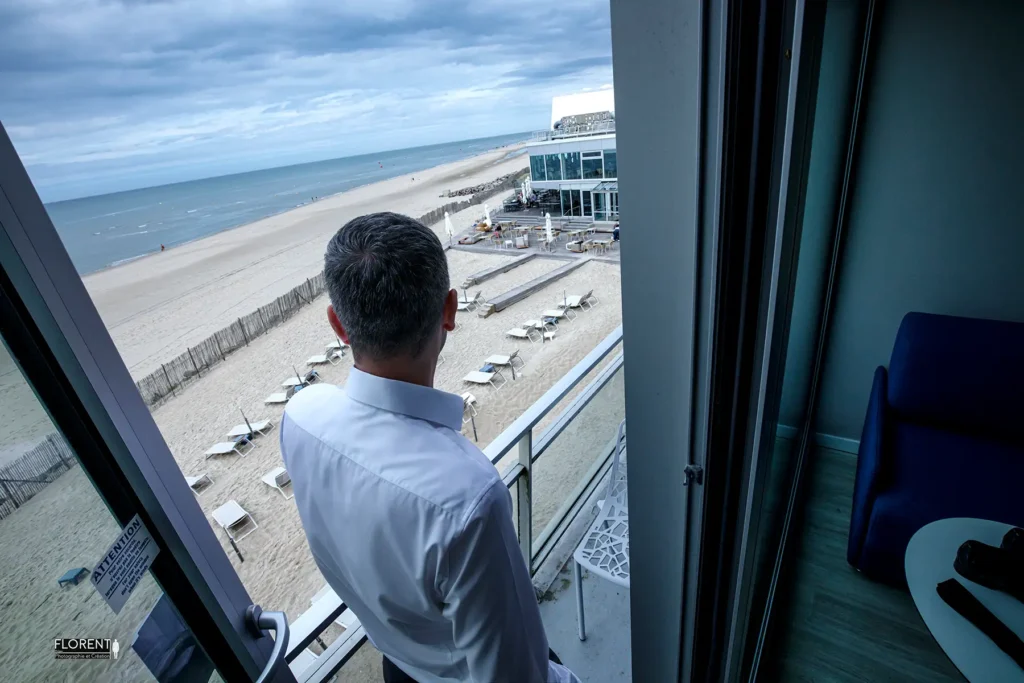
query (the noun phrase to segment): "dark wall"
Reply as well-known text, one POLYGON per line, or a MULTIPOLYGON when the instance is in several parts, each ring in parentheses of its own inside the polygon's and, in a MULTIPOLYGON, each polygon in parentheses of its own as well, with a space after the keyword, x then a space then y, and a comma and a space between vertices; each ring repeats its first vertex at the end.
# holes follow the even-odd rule
POLYGON ((874 368, 887 364, 897 328, 905 312, 919 311, 1024 321, 1024 2, 885 1, 876 22, 875 59, 870 79, 851 216, 840 274, 837 303, 820 399, 818 431, 859 440, 874 368))

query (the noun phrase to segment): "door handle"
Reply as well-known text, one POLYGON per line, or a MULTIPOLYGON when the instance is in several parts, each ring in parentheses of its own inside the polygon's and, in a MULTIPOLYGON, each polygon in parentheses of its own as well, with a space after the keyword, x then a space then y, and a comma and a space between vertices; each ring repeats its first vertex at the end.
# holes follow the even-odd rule
POLYGON ((284 661, 289 635, 289 628, 286 613, 278 611, 263 611, 261 607, 255 604, 249 606, 246 610, 246 627, 254 637, 259 638, 265 635, 264 630, 275 630, 275 643, 269 661, 256 683, 264 683, 271 680, 280 665, 284 661))

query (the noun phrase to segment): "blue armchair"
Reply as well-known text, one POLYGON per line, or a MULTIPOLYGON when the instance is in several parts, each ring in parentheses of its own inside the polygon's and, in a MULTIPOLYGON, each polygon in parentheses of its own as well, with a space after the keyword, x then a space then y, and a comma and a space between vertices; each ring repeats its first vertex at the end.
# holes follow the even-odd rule
POLYGON ((930 522, 951 517, 979 517, 1024 527, 1024 324, 919 313, 906 314, 898 331, 888 369, 877 367, 859 449, 848 548, 848 562, 871 578, 895 585, 905 585, 904 556, 911 535, 930 522))

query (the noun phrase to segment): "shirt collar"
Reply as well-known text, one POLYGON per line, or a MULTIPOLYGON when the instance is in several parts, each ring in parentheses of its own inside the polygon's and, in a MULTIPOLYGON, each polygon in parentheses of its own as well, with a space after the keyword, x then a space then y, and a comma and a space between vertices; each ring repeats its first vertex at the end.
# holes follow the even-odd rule
POLYGON ((436 423, 456 431, 461 431, 463 411, 463 400, 460 396, 420 385, 378 377, 352 367, 346 386, 347 396, 355 401, 381 409, 436 423))

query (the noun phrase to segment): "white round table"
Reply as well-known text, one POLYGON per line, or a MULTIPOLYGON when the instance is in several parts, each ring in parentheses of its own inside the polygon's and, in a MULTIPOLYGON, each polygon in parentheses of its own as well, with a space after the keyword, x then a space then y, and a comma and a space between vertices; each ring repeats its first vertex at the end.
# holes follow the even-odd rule
POLYGON ((958 549, 965 540, 976 540, 998 547, 1010 525, 985 520, 968 518, 952 518, 933 522, 920 529, 909 542, 905 558, 905 568, 909 589, 916 606, 930 632, 952 662, 968 680, 977 683, 992 681, 1002 683, 1024 682, 1024 670, 979 630, 942 600, 936 590, 937 584, 954 577, 963 585, 993 614, 1020 637, 1024 639, 1024 604, 1007 594, 989 589, 963 578, 952 568, 958 549))

